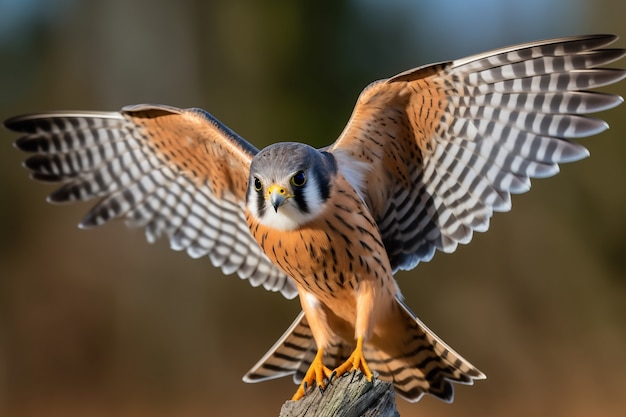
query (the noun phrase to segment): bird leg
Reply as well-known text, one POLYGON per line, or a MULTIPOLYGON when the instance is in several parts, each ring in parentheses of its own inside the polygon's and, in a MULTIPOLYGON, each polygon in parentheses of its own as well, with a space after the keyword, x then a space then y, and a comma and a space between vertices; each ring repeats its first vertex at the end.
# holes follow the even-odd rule
POLYGON ((319 348, 314 359, 306 373, 298 389, 292 398, 292 402, 298 400, 305 395, 309 387, 316 385, 322 390, 325 389, 327 381, 331 378, 332 371, 323 364, 323 348, 319 348))
POLYGON ((332 376, 340 376, 346 373, 354 371, 361 371, 366 377, 368 381, 372 381, 373 374, 370 369, 365 360, 363 352, 363 337, 361 336, 357 338, 357 343, 355 349, 346 361, 338 367, 332 372, 332 376))

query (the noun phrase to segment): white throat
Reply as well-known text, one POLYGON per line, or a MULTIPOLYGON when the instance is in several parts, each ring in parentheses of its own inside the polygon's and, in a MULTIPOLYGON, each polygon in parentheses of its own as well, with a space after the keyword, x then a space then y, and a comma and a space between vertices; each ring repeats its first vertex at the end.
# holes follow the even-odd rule
MULTIPOLYGON (((264 226, 283 231, 292 231, 302 227, 316 218, 324 211, 324 203, 320 195, 319 185, 316 178, 312 176, 310 176, 306 185, 302 190, 307 211, 302 211, 294 197, 290 198, 276 210, 271 205, 268 201, 265 201, 266 206, 262 216, 256 219, 264 226)), ((252 197, 249 201, 249 212, 256 216, 259 211, 256 206, 258 200, 252 197)))
POLYGON ((303 216, 294 200, 289 198, 286 203, 279 207, 277 211, 271 206, 266 209, 263 216, 258 221, 265 226, 284 231, 292 231, 298 229, 306 223, 304 220, 303 216))

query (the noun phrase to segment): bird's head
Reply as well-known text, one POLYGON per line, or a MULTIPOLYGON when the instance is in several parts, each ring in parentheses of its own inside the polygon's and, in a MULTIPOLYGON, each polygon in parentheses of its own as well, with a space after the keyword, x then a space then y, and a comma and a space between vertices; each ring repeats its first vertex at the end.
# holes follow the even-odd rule
POLYGON ((336 173, 336 165, 332 155, 319 151, 312 147, 301 143, 277 143, 262 150, 254 158, 251 164, 246 202, 248 211, 256 217, 258 221, 267 226, 283 230, 293 230, 307 223, 320 214, 330 194, 331 184, 332 179, 336 173))

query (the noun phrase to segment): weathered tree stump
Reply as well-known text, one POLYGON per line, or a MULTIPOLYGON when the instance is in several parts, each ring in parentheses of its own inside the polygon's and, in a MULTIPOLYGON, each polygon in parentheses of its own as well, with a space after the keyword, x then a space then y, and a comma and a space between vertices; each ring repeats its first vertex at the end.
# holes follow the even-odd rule
POLYGON ((340 377, 335 377, 323 392, 317 386, 310 390, 305 397, 297 401, 288 401, 282 405, 280 417, 399 417, 395 402, 395 395, 392 383, 374 378, 370 383, 361 372, 353 372, 340 377))

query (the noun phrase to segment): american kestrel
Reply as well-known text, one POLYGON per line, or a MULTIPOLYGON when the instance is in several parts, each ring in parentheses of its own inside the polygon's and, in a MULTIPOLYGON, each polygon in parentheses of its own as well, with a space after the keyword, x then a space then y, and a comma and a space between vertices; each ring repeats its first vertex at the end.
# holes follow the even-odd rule
POLYGON ((100 199, 79 225, 87 229, 121 217, 131 226, 144 227, 149 242, 166 234, 174 250, 184 250, 192 257, 208 256, 215 266, 290 298, 299 296, 303 311, 285 333, 243 379, 249 383, 291 374, 300 385, 293 399, 301 398, 314 385, 324 388, 334 376, 360 369, 370 381, 374 375, 393 382, 398 394, 415 402, 426 392, 448 402, 453 398, 452 382, 470 383, 485 376, 428 329, 404 303, 393 274, 431 259, 436 251, 453 252, 459 243, 468 244, 474 231, 486 232, 492 212, 511 209, 510 193, 527 192, 531 177, 547 177, 558 173, 558 163, 578 160, 589 155, 584 147, 569 140, 604 132, 607 123, 583 115, 612 108, 623 102, 620 96, 585 90, 614 83, 626 77, 626 70, 598 68, 624 57, 625 50, 604 48, 616 40, 614 35, 595 35, 563 38, 522 44, 453 61, 424 66, 373 83, 363 90, 345 129, 333 144, 320 150, 301 143, 277 143, 260 151, 205 111, 157 105, 133 105, 116 112, 57 112, 21 116, 5 121, 7 127, 23 135, 15 142, 18 149, 36 154, 24 161, 33 178, 63 184, 48 197, 52 203, 100 199))

